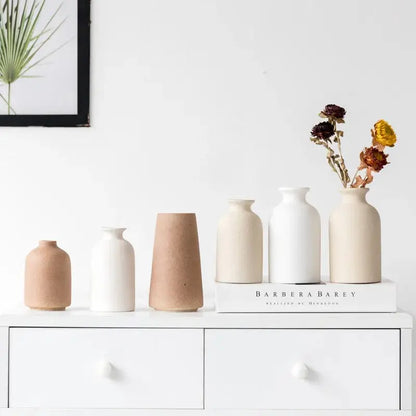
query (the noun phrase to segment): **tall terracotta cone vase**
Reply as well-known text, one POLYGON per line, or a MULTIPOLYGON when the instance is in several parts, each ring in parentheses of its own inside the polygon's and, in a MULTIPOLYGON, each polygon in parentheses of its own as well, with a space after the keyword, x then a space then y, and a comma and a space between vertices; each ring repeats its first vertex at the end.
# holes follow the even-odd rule
POLYGON ((25 273, 25 280, 24 297, 25 305, 33 309, 54 311, 63 310, 71 304, 71 265, 69 255, 63 250, 58 247, 56 241, 40 241, 39 246, 30 252, 26 258, 25 273))
POLYGON ((183 214, 175 213, 158 214, 156 228, 154 245, 149 305, 156 310, 173 311, 194 311, 203 306, 203 299, 201 269, 196 214, 188 213, 183 214))

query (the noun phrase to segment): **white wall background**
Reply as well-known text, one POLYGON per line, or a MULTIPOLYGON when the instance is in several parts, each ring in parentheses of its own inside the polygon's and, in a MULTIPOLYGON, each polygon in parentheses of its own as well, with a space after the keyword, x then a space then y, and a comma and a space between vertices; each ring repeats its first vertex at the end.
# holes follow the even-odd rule
POLYGON ((391 163, 372 183, 369 199, 380 211, 383 227, 383 273, 399 282, 400 306, 416 315, 416 198, 414 189, 416 146, 414 119, 416 90, 416 3, 412 0, 126 0, 94 0, 92 12, 92 129, 4 128, 0 130, 0 301, 4 307, 22 303, 24 257, 42 238, 56 239, 71 256, 73 267, 73 305, 87 305, 90 249, 97 237, 99 225, 123 225, 129 227, 126 236, 136 248, 138 297, 147 298, 156 212, 164 211, 196 211, 198 216, 206 295, 212 294, 215 263, 216 224, 229 196, 245 196, 256 199, 255 209, 267 225, 273 206, 279 202, 277 187, 287 185, 311 186, 310 201, 320 210, 323 222, 323 272, 327 273, 328 254, 326 221, 331 210, 338 202, 340 185, 326 163, 323 150, 309 142, 309 130, 318 120, 317 114, 326 103, 336 103, 347 108, 344 147, 350 169, 354 171, 360 150, 370 143, 370 127, 380 118, 385 118, 396 128, 398 145, 389 151, 391 163))

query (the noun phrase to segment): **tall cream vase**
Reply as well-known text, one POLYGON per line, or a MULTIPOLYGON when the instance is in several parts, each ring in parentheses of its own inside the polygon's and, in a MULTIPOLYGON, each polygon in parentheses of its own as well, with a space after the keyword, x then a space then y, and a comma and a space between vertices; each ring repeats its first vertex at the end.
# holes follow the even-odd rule
POLYGON ((346 188, 341 191, 342 197, 341 204, 332 212, 329 222, 330 264, 330 281, 336 283, 376 283, 381 281, 381 231, 380 218, 377 210, 366 201, 367 188, 346 188))
POLYGON ((217 245, 216 281, 226 283, 262 283, 263 254, 263 232, 262 223, 260 219, 251 209, 254 200, 229 200, 229 209, 227 213, 222 216, 218 224, 217 245))

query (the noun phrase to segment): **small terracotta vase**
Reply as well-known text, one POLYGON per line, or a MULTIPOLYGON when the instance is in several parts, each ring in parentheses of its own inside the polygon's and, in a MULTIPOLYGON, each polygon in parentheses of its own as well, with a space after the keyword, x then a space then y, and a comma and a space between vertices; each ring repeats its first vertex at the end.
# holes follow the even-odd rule
POLYGON ((155 235, 149 304, 153 309, 168 311, 194 311, 203 306, 203 296, 200 257, 196 214, 158 214, 155 235))
POLYGON ((40 241, 39 246, 30 252, 26 258, 25 273, 25 286, 24 295, 25 305, 32 309, 55 311, 63 310, 71 304, 71 269, 70 258, 68 254, 57 246, 56 241, 40 241))

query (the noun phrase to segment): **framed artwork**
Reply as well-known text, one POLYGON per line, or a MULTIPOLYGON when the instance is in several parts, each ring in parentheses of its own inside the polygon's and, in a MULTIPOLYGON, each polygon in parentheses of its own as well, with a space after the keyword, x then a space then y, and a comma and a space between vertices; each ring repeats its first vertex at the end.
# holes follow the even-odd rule
POLYGON ((89 126, 90 79, 90 0, 0 0, 0 126, 37 126, 62 127, 89 126))

